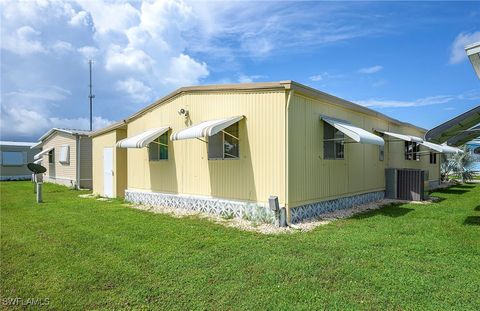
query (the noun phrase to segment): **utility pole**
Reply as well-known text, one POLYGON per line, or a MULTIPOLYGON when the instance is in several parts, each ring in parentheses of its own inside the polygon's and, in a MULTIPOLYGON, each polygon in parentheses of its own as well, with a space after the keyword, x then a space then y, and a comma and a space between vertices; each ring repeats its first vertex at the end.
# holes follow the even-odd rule
POLYGON ((90 116, 90 131, 92 131, 92 110, 93 98, 95 98, 95 95, 92 94, 92 67, 93 61, 91 58, 89 61, 89 96, 90 116))

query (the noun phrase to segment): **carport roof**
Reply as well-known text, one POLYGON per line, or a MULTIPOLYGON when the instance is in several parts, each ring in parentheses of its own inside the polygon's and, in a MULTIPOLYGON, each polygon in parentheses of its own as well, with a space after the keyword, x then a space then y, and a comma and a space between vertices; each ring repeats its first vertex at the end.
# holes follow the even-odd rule
POLYGON ((425 133, 425 140, 440 144, 445 143, 452 146, 460 146, 473 139, 480 136, 480 105, 468 111, 443 123, 425 133))

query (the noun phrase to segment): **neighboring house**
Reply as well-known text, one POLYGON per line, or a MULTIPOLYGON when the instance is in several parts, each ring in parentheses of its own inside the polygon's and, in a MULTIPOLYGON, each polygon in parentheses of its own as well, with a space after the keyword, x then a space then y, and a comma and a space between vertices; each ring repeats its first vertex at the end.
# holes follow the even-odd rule
POLYGON ((88 131, 55 128, 52 128, 40 138, 38 144, 43 150, 35 155, 35 163, 39 163, 48 169, 45 174, 44 181, 51 182, 77 188, 83 188, 92 189, 92 142, 88 134, 92 133, 88 131))
POLYGON ((181 88, 124 120, 92 134, 93 141, 94 193, 106 196, 124 196, 129 201, 154 205, 165 205, 231 216, 272 221, 275 216, 268 206, 269 196, 278 196, 280 206, 286 208, 289 221, 296 222, 312 217, 323 211, 376 200, 385 197, 385 168, 414 168, 428 171, 428 183, 434 188, 439 182, 439 162, 436 155, 444 151, 442 146, 425 142, 421 138, 427 130, 394 119, 375 111, 291 81, 282 82, 200 86, 181 88))
POLYGON ((41 150, 37 148, 31 149, 31 147, 36 145, 36 143, 30 142, 22 142, 0 141, 0 162, 1 166, 0 173, 0 180, 26 180, 31 179, 31 173, 26 164, 33 162, 34 155, 41 150))

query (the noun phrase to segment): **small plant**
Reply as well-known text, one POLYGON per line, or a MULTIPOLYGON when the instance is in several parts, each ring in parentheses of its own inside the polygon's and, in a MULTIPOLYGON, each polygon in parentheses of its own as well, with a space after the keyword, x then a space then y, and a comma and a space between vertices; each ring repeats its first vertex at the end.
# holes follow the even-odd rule
POLYGON ((234 214, 234 213, 230 211, 231 212, 227 212, 223 214, 222 213, 222 218, 225 219, 230 220, 228 219, 233 219, 235 215, 234 214))

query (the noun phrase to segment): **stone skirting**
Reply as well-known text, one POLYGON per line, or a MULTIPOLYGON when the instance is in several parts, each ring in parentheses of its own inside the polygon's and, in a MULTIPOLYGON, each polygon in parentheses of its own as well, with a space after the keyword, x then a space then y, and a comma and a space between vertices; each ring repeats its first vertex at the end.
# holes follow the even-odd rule
POLYGON ((240 218, 248 220, 274 224, 276 221, 276 214, 269 208, 268 203, 262 203, 239 201, 221 199, 206 197, 173 194, 169 194, 154 192, 148 192, 133 190, 125 190, 125 200, 130 202, 152 206, 164 206, 190 210, 217 215, 228 218, 240 218))
POLYGON ((362 194, 325 201, 313 203, 291 208, 290 212, 291 218, 291 223, 297 223, 309 219, 318 217, 322 214, 342 209, 349 208, 354 206, 368 203, 380 200, 384 198, 384 191, 380 191, 378 192, 374 192, 362 194))
POLYGON ((31 174, 27 175, 23 175, 9 176, 0 176, 0 181, 9 181, 26 180, 31 180, 32 178, 31 174))

